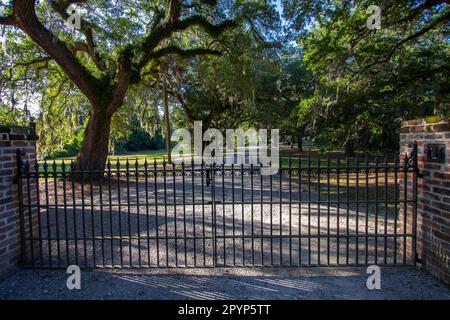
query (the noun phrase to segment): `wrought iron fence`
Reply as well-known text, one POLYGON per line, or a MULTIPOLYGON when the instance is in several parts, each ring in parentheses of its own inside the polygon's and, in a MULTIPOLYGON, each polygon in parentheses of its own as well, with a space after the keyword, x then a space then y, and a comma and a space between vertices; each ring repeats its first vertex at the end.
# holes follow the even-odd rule
POLYGON ((42 268, 60 268, 75 264, 82 267, 108 268, 224 267, 245 266, 316 266, 385 264, 390 265, 410 265, 415 263, 415 229, 405 227, 415 224, 415 211, 407 211, 407 207, 416 207, 416 192, 400 192, 416 182, 418 163, 411 158, 389 162, 386 158, 371 160, 367 157, 340 159, 304 157, 292 155, 276 174, 268 176, 261 175, 259 167, 251 165, 211 166, 188 164, 174 165, 164 162, 107 162, 106 167, 60 162, 30 164, 22 161, 18 152, 18 177, 21 236, 24 249, 22 259, 23 266, 42 268))

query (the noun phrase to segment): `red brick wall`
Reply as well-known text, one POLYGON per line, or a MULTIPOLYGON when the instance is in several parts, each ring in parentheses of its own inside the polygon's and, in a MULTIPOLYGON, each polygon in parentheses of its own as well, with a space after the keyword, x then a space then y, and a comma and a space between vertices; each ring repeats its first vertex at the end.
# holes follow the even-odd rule
MULTIPOLYGON (((403 122, 400 132, 400 151, 402 155, 406 154, 410 142, 417 141, 418 147, 418 157, 419 177, 417 187, 417 249, 418 255, 422 260, 422 265, 427 271, 446 284, 450 284, 450 117, 433 117, 433 118, 413 120, 403 122), (437 163, 428 161, 425 151, 428 143, 444 143, 446 147, 446 158, 444 163, 437 163)), ((408 208, 409 215, 413 209, 411 204, 408 208)), ((412 192, 412 185, 408 185, 408 192, 412 192)), ((411 225, 406 226, 410 229, 411 225)))
MULTIPOLYGON (((4 277, 13 272, 16 268, 21 255, 20 246, 20 233, 17 184, 13 183, 16 176, 16 151, 18 147, 25 152, 24 160, 28 160, 32 167, 36 161, 35 142, 36 138, 35 134, 34 125, 29 128, 19 127, 6 127, 0 125, 0 278, 4 277)), ((35 195, 32 195, 32 201, 36 201, 35 195)))

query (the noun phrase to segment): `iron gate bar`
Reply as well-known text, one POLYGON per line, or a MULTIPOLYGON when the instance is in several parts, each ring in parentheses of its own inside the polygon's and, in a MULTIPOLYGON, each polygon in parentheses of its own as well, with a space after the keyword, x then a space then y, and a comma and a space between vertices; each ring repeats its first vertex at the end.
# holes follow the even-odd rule
POLYGON ((212 256, 213 262, 213 266, 216 267, 217 265, 217 235, 216 211, 215 208, 216 207, 215 202, 215 174, 214 169, 215 171, 214 165, 211 169, 211 179, 212 183, 211 192, 212 193, 211 197, 212 205, 211 209, 212 224, 213 240, 212 244, 213 248, 213 258, 212 256))
MULTIPOLYGON (((236 262, 236 251, 235 240, 236 236, 235 229, 235 195, 234 188, 232 188, 232 205, 233 223, 233 263, 235 266, 236 262)), ((233 163, 231 168, 232 172, 232 176, 231 174, 232 182, 232 186, 234 186, 234 165, 233 163)))
POLYGON ((245 230, 244 223, 245 219, 244 208, 244 203, 243 205, 244 199, 244 167, 242 163, 241 165, 241 201, 242 221, 242 232, 241 230, 242 238, 242 265, 244 265, 245 257, 245 240, 244 236, 245 230))
POLYGON ((283 264, 282 244, 282 229, 283 231, 282 219, 282 179, 281 181, 282 175, 280 174, 278 174, 279 178, 279 197, 280 201, 279 210, 280 220, 279 224, 280 232, 280 242, 279 249, 280 261, 279 263, 281 267, 283 264))
MULTIPOLYGON (((130 238, 131 236, 131 217, 130 196, 130 181, 129 162, 127 158, 126 163, 126 177, 127 197, 127 210, 128 230, 128 234, 130 238)), ((132 266, 132 242, 128 240, 129 256, 129 262, 131 268, 132 266)))
MULTIPOLYGON (((360 235, 359 234, 359 172, 357 169, 356 174, 356 234, 360 235)), ((358 237, 354 240, 356 240, 356 257, 355 257, 357 264, 359 261, 359 237, 358 237)), ((356 167, 359 167, 359 157, 357 154, 356 159, 356 167)), ((387 199, 387 195, 385 198, 387 199)))
POLYGON ((330 156, 328 153, 327 158, 327 171, 326 169, 327 177, 327 264, 330 264, 330 213, 331 215, 330 208, 330 161, 330 156))
MULTIPOLYGON (((118 161, 116 165, 117 175, 117 194, 119 214, 118 213, 119 227, 119 235, 120 239, 122 239, 122 220, 120 212, 121 212, 121 206, 120 187, 120 162, 118 161)), ((120 252, 120 266, 124 268, 123 257, 123 245, 122 241, 123 240, 119 240, 120 252)), ((114 265, 114 263, 111 264, 114 265)), ((112 230, 112 225, 111 228, 112 230)))
MULTIPOLYGON (((75 186, 75 177, 74 172, 75 174, 75 168, 73 163, 72 162, 70 166, 71 170, 71 176, 72 190, 73 208, 73 212, 76 212, 76 207, 75 186)), ((74 229, 73 229, 75 240, 75 264, 79 266, 78 257, 78 242, 77 229, 76 214, 73 214, 73 223, 74 229)), ((37 183, 37 188, 39 191, 39 186, 37 183)))
POLYGON ((159 257, 160 252, 159 231, 158 202, 158 196, 157 176, 157 167, 156 158, 153 165, 154 167, 154 180, 155 200, 155 215, 156 225, 157 227, 155 231, 156 231, 156 244, 157 250, 156 254, 157 258, 157 266, 159 269, 160 265, 160 255, 159 257))
MULTIPOLYGON (((88 163, 88 167, 90 171, 89 174, 90 190, 90 194, 91 212, 94 212, 93 199, 93 171, 92 173, 93 168, 92 163, 88 163)), ((92 237, 95 238, 95 235, 94 214, 91 214, 91 225, 92 237)), ((95 239, 92 240, 93 244, 93 256, 92 254, 93 260, 93 264, 96 265, 96 261, 95 244, 95 239)), ((54 180, 55 185, 56 185, 56 177, 54 180)), ((56 170, 56 164, 55 166, 55 172, 56 170)), ((57 197, 55 195, 55 201, 57 197)), ((55 191, 56 191, 56 187, 55 186, 55 191)))
MULTIPOLYGON (((378 234, 378 196, 379 198, 378 191, 378 167, 379 163, 378 162, 378 158, 376 159, 375 178, 375 203, 376 201, 375 208, 375 234, 378 234)), ((375 264, 379 263, 378 262, 378 238, 375 238, 375 264)))
POLYGON ((260 203, 261 201, 260 208, 260 212, 261 220, 260 224, 261 244, 261 264, 264 265, 264 240, 263 236, 264 236, 263 216, 263 205, 262 203, 264 199, 263 198, 263 175, 260 175, 260 203))
MULTIPOLYGON (((166 162, 164 158, 163 162, 164 174, 163 173, 164 179, 164 216, 165 222, 164 227, 165 225, 165 237, 166 259, 166 266, 168 266, 169 265, 168 260, 168 228, 167 221, 168 223, 167 208, 167 187, 166 168, 166 162)), ((155 195, 155 199, 157 196, 158 195, 155 195)), ((156 226, 159 227, 159 226, 160 225, 156 226)))
MULTIPOLYGON (((350 263, 349 262, 349 218, 350 220, 349 214, 350 216, 349 207, 349 169, 350 171, 349 164, 349 159, 347 156, 346 161, 346 169, 345 167, 346 173, 346 191, 345 189, 346 195, 346 232, 347 236, 346 241, 346 264, 350 263)), ((377 183, 376 185, 376 190, 378 190, 377 183)), ((319 194, 320 196, 320 191, 319 194)))
MULTIPOLYGON (((369 204, 370 203, 366 202, 365 228, 365 233, 368 234, 368 230, 369 212, 369 204)), ((365 264, 368 264, 368 237, 366 237, 365 240, 365 264)), ((365 197, 366 201, 369 197, 369 193, 368 182, 369 184, 368 174, 366 174, 366 182, 365 187, 366 195, 365 193, 366 199, 365 197)), ((366 155, 365 162, 365 166, 367 170, 369 166, 368 158, 366 155)))
MULTIPOLYGON (((403 190, 404 196, 404 212, 403 217, 404 215, 403 228, 404 235, 407 231, 407 214, 406 214, 408 210, 407 202, 406 201, 408 192, 407 189, 407 185, 408 177, 406 169, 407 168, 407 164, 405 161, 404 168, 405 166, 404 179, 404 192, 403 190)), ((407 238, 403 236, 403 263, 406 263, 406 254, 407 238)))
MULTIPOLYGON (((388 167, 387 156, 385 156, 384 161, 384 168, 386 168, 384 184, 385 190, 385 199, 384 206, 385 204, 384 217, 384 233, 385 237, 387 235, 387 231, 388 215, 387 208, 388 204, 387 200, 388 188, 388 173, 389 169, 388 167)), ((384 238, 384 261, 388 260, 387 259, 387 249, 388 251, 387 242, 387 238, 384 238)))
MULTIPOLYGON (((22 244, 26 243, 25 225, 24 220, 25 222, 24 209, 22 204, 23 194, 23 183, 21 178, 21 174, 24 170, 23 171, 23 166, 22 155, 24 155, 23 151, 17 148, 16 153, 17 175, 17 179, 16 179, 18 187, 19 206, 20 232, 20 236, 22 244)), ((25 263, 27 254, 27 250, 26 246, 22 245, 21 256, 21 263, 25 263)))
MULTIPOLYGON (((223 233, 225 237, 226 231, 226 223, 225 212, 226 208, 225 203, 225 169, 223 163, 222 166, 222 201, 223 221, 223 233)), ((224 261, 224 265, 227 265, 226 260, 226 241, 224 237, 223 242, 223 252, 224 256, 223 257, 224 261)))
POLYGON ((412 207, 413 205, 412 212, 412 247, 411 249, 414 256, 413 258, 415 263, 420 259, 417 252, 417 179, 419 175, 418 161, 417 156, 418 158, 418 148, 417 141, 415 141, 410 144, 412 148, 412 155, 409 156, 408 162, 412 162, 413 177, 412 178, 412 188, 413 198, 412 207))
MULTIPOLYGON (((394 193, 396 200, 399 196, 398 191, 398 176, 399 160, 397 157, 395 161, 394 178, 394 193)), ((394 230, 395 240, 393 241, 397 241, 397 231, 398 233, 397 225, 398 211, 398 207, 397 202, 395 202, 394 207, 394 211, 395 215, 394 220, 394 230)), ((397 262, 397 245, 394 245, 394 264, 398 263, 397 262)))
MULTIPOLYGON (((112 222, 113 224, 112 215, 112 206, 109 206, 109 218, 110 232, 111 240, 110 238, 111 258, 111 265, 114 265, 114 259, 113 240, 113 235, 112 222)), ((107 164, 107 168, 108 186, 108 197, 109 203, 112 203, 112 192, 111 173, 111 164, 108 160, 107 164)))
MULTIPOLYGON (((141 203, 139 199, 140 197, 139 176, 138 163, 136 159, 135 161, 134 168, 135 180, 136 200, 137 203, 136 208, 137 212, 136 216, 138 229, 138 234, 139 238, 138 243, 138 249, 139 253, 138 258, 138 263, 139 267, 143 267, 142 260, 142 253, 147 253, 145 252, 141 252, 142 246, 141 247, 142 241, 142 240, 146 240, 141 235, 141 222, 140 217, 141 207, 141 203)), ((100 194, 100 190, 101 182, 99 182, 99 192, 100 194)), ((145 235, 146 233, 147 235, 147 230, 145 226, 145 235)), ((144 251, 148 251, 148 248, 144 251)), ((145 216, 148 218, 148 215, 145 216)), ((144 225, 146 226, 147 224, 144 225)))
MULTIPOLYGON (((117 240, 121 239, 126 240, 148 240, 146 239, 154 240, 158 239, 162 240, 169 239, 175 240, 177 238, 174 236, 158 236, 160 237, 152 236, 139 236, 125 236, 119 237, 121 236, 114 236, 111 238, 110 236, 100 237, 102 236, 88 237, 86 239, 87 241, 100 240, 104 239, 109 240, 113 239, 117 240)), ((380 238, 394 238, 394 235, 372 234, 366 235, 362 237, 373 238, 377 237, 380 238)), ((336 235, 332 235, 331 238, 355 238, 359 235, 355 233, 347 235, 345 234, 336 235)), ((267 235, 264 237, 282 238, 287 239, 291 238, 296 239, 300 236, 280 235, 275 235, 271 236, 267 235)), ((205 239, 213 240, 215 238, 222 238, 231 239, 234 237, 231 235, 217 235, 216 237, 210 236, 211 237, 206 236, 205 239)), ((42 238, 37 237, 27 237, 26 240, 40 241, 42 238)), ((187 236, 186 239, 189 240, 199 239, 203 239, 203 237, 199 237, 187 236)), ((257 235, 252 236, 247 234, 244 238, 261 238, 257 235)), ((54 237, 47 239, 46 237, 45 240, 57 241, 60 238, 54 237)), ((405 237, 411 237, 415 234, 411 233, 407 233, 405 237)), ((68 241, 75 241, 75 237, 68 237, 68 241)), ((308 235, 302 235, 300 238, 308 238, 308 235)), ((236 235, 236 238, 243 238, 242 235, 236 235)), ((311 235, 312 240, 313 239, 318 237, 314 235, 311 235)))
POLYGON ((178 242, 177 223, 177 219, 176 200, 176 190, 175 171, 175 164, 172 164, 172 170, 173 190, 173 196, 174 200, 173 204, 174 210, 174 224, 175 244, 175 266, 178 267, 178 242))
MULTIPOLYGON (((38 163, 36 162, 34 166, 35 178, 36 195, 37 199, 40 199, 39 182, 38 167, 38 163)), ((40 253, 39 251, 40 265, 42 266, 44 265, 43 254, 43 243, 42 241, 38 241, 39 245, 40 253)), ((40 219, 37 219, 38 229, 38 234, 42 236, 42 228, 40 219)), ((40 210, 40 206, 38 205, 36 209, 39 218, 41 214, 40 210)), ((18 186, 19 192, 19 208, 20 206, 20 192, 21 187, 20 185, 18 186)), ((18 180, 22 180, 21 179, 18 171, 18 180)), ((20 161, 20 157, 18 155, 17 159, 20 161)), ((23 245, 26 242, 22 242, 23 245)))
MULTIPOLYGON (((33 222, 32 215, 32 206, 31 193, 27 191, 28 207, 29 229, 30 236, 33 237, 33 225, 32 220, 33 222)), ((31 242, 30 251, 31 255, 31 259, 34 260, 34 242, 32 239, 31 242)), ((28 160, 25 165, 25 169, 28 173, 30 170, 30 166, 28 160)), ((27 179, 27 188, 28 190, 32 189, 30 188, 31 182, 30 184, 30 179, 27 179)))
POLYGON ((266 180, 254 166, 240 168, 220 166, 204 167, 203 163, 196 167, 192 158, 190 167, 185 165, 169 167, 164 159, 161 167, 154 161, 151 171, 146 160, 142 168, 137 161, 131 167, 127 159, 124 169, 118 160, 114 173, 108 160, 104 172, 98 164, 76 165, 71 161, 69 173, 64 161, 58 166, 54 160, 49 171, 47 162, 35 164, 33 169, 18 156, 18 176, 21 240, 24 245, 23 266, 60 268, 74 262, 85 267, 118 267, 122 268, 252 266, 359 265, 373 261, 380 264, 408 265, 416 261, 417 207, 417 152, 404 159, 401 166, 397 158, 394 164, 377 159, 370 163, 367 155, 362 166, 359 157, 351 160, 347 157, 343 166, 340 156, 332 166, 329 153, 324 166, 319 156, 313 165, 311 153, 304 162, 300 155, 297 159, 297 168, 293 168, 291 156, 286 167, 281 166, 277 177, 269 176, 266 180), (399 207, 403 202, 403 229, 398 229, 399 207), (405 191, 399 199, 398 182, 402 177, 405 191), (361 234, 360 214, 365 214, 365 229, 361 234), (405 189, 412 179, 412 195, 405 189), (161 204, 164 208, 162 222, 159 215, 161 204), (360 258, 362 243, 365 256, 362 262, 360 258), (412 231, 405 228, 407 222, 412 222, 412 231), (112 186, 113 177, 117 179, 115 192, 112 186), (306 200, 302 192, 306 184, 307 191, 306 200), (240 188, 240 197, 236 197, 236 187, 240 188), (210 184, 205 190, 205 175, 210 184), (201 219, 196 215, 201 205, 201 219), (198 253, 204 257, 199 264, 198 253), (322 246, 325 237, 326 253, 322 246), (389 179, 394 176, 393 187, 389 179), (363 199, 359 193, 365 190, 363 199), (191 174, 190 182, 185 178, 191 174), (39 201, 32 204, 34 197, 39 201), (255 190, 260 196, 254 197, 255 190), (148 180, 153 175, 153 183, 148 180))
POLYGON ((204 188, 203 178, 204 174, 204 164, 202 161, 201 166, 201 170, 202 168, 201 175, 202 181, 201 186, 202 186, 201 190, 202 194, 202 219, 203 242, 203 266, 205 266, 206 258, 206 249, 205 251, 206 246, 206 242, 205 237, 206 239, 205 226, 205 207, 204 188))
MULTIPOLYGON (((148 261, 151 261, 150 248, 150 241, 149 237, 150 233, 149 211, 148 196, 148 163, 146 158, 145 160, 144 166, 145 180, 145 197, 146 209, 145 207, 146 215, 146 224, 147 244, 147 255, 148 261)), ((101 183, 100 179, 98 183, 101 183)), ((138 170, 137 167, 136 170, 138 170)))
POLYGON ((194 251, 194 267, 198 266, 197 265, 197 261, 196 242, 195 237, 196 239, 196 224, 195 205, 195 196, 194 198, 195 193, 195 189, 194 170, 194 162, 192 158, 191 162, 192 178, 192 190, 193 196, 192 194, 193 210, 193 227, 194 239, 193 243, 194 251))
POLYGON ((299 154, 298 161, 298 190, 299 208, 298 213, 299 217, 298 226, 299 239, 298 250, 299 254, 298 255, 298 264, 301 265, 302 263, 302 244, 301 237, 302 233, 301 228, 302 224, 301 221, 302 217, 301 210, 302 188, 301 189, 302 184, 302 169, 301 154, 299 154))
MULTIPOLYGON (((311 155, 312 154, 308 153, 308 252, 311 252, 311 241, 309 237, 311 233, 311 155)), ((339 235, 339 194, 340 196, 339 187, 340 182, 338 169, 340 159, 338 159, 336 170, 337 178, 337 197, 338 195, 337 217, 336 221, 337 227, 336 231, 339 235)), ((339 254, 340 240, 341 239, 337 238, 338 243, 337 244, 337 264, 339 264, 339 254)), ((311 256, 312 255, 308 254, 308 263, 311 264, 311 256)), ((318 208, 320 208, 320 204, 318 204, 318 208)), ((330 252, 328 249, 328 254, 330 252)), ((330 239, 330 236, 327 237, 330 239)), ((320 197, 320 191, 319 194, 320 197)), ((319 161, 320 163, 320 158, 319 161)))
POLYGON ((271 243, 270 250, 270 265, 273 265, 273 197, 272 178, 274 176, 270 175, 269 177, 270 185, 270 245, 271 243))
MULTIPOLYGON (((320 203, 317 207, 317 213, 318 219, 317 226, 318 230, 317 253, 318 264, 320 264, 320 255, 321 257, 320 250, 320 243, 321 239, 320 234, 320 203)), ((320 197, 321 193, 320 168, 321 163, 320 162, 320 158, 318 158, 317 161, 317 180, 318 200, 319 204, 321 200, 320 197)))
POLYGON ((291 161, 291 157, 290 156, 288 160, 289 174, 289 237, 289 264, 292 265, 292 184, 291 165, 292 165, 291 161))
MULTIPOLYGON (((242 202, 247 205, 256 204, 267 204, 265 205, 272 204, 289 204, 288 200, 286 201, 272 201, 274 202, 266 201, 263 202, 259 201, 245 201, 242 202)), ((335 201, 331 200, 329 201, 323 200, 317 201, 319 200, 311 200, 310 203, 313 204, 326 204, 328 203, 332 204, 343 203, 342 201, 335 201)), ((230 201, 225 201, 224 203, 220 200, 216 201, 216 203, 220 204, 230 205, 234 202, 230 201)), ((194 204, 194 202, 185 201, 185 203, 181 202, 176 203, 182 205, 189 206, 194 204)), ((114 207, 119 205, 117 204, 109 204, 103 203, 102 207, 114 207)), ((130 203, 130 207, 142 206, 145 202, 143 203, 130 203)), ((362 201, 353 200, 349 200, 348 203, 352 204, 356 204, 362 201)), ((387 204, 393 204, 398 203, 398 201, 392 200, 387 200, 387 204)), ((47 205, 36 205, 32 207, 47 208, 47 205)), ((405 201, 408 203, 414 203, 414 199, 409 199, 405 201)), ((372 204, 376 204, 376 201, 369 201, 366 203, 372 204)), ((149 202, 149 205, 156 205, 156 202, 149 202)), ((55 205, 49 204, 49 208, 55 208, 55 205)), ((302 201, 299 203, 307 203, 310 201, 302 201)), ((72 205, 67 205, 67 208, 72 208, 72 205)), ((169 202, 167 203, 173 205, 173 202, 169 202)), ((26 207, 29 204, 26 202, 26 207)), ((347 201, 343 202, 347 204, 347 201)), ((242 203, 239 201, 238 204, 242 203)), ((383 203, 385 202, 383 198, 383 203)))
MULTIPOLYGON (((68 229, 67 214, 67 200, 66 185, 66 181, 67 180, 63 179, 63 205, 64 217, 65 237, 66 253, 69 252, 69 246, 68 233, 69 227, 68 229)), ((70 265, 69 255, 67 253, 66 256, 66 265, 70 265)), ((63 164, 61 170, 62 170, 62 174, 64 177, 65 173, 65 164, 63 164)))

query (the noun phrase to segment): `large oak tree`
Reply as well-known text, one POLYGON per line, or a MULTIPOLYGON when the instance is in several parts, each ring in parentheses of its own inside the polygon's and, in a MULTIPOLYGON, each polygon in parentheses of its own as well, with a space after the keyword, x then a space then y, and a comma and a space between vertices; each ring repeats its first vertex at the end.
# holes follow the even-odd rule
POLYGON ((140 84, 159 70, 158 61, 165 56, 174 54, 183 57, 192 57, 209 54, 216 55, 221 53, 217 41, 200 41, 186 44, 181 38, 182 34, 196 29, 198 37, 214 39, 219 37, 224 31, 237 25, 231 16, 213 0, 186 1, 180 0, 153 1, 145 0, 124 1, 70 0, 58 0, 43 2, 32 0, 11 0, 7 6, 2 2, 3 14, 0 18, 0 24, 23 32, 40 50, 28 55, 28 61, 20 63, 26 65, 55 63, 64 76, 69 79, 87 99, 90 105, 89 119, 84 131, 84 138, 77 161, 82 164, 93 163, 105 164, 108 151, 108 144, 112 117, 123 104, 130 87, 140 84), (65 23, 70 16, 67 9, 75 3, 84 9, 80 31, 70 30, 65 23))

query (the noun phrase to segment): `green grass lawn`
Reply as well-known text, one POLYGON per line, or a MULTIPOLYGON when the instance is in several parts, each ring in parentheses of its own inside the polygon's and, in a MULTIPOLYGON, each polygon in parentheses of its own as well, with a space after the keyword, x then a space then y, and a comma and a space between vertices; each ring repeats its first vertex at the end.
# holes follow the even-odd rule
MULTIPOLYGON (((341 185, 346 178, 345 167, 355 168, 357 163, 356 158, 348 158, 348 162, 344 156, 339 156, 339 161, 336 153, 324 154, 314 151, 307 153, 298 153, 290 149, 280 150, 280 164, 282 168, 289 168, 296 169, 300 165, 303 170, 303 175, 309 174, 306 169, 310 167, 314 169, 318 167, 322 168, 321 175, 323 180, 327 173, 327 168, 341 168, 342 172, 340 179, 341 185)), ((128 160, 130 171, 133 171, 137 162, 140 170, 142 170, 145 162, 147 160, 149 170, 152 170, 156 161, 158 169, 161 170, 163 161, 166 156, 165 150, 150 150, 140 152, 118 155, 110 155, 108 158, 111 164, 111 171, 116 171, 118 162, 120 165, 120 169, 124 171, 128 160)), ((62 164, 65 164, 64 172, 69 173, 71 170, 70 166, 71 162, 75 160, 75 156, 47 161, 47 172, 46 176, 49 182, 53 181, 53 172, 59 173, 63 171, 62 164)), ((337 184, 336 173, 331 172, 329 178, 330 185, 334 186, 337 184)), ((359 157, 358 168, 363 168, 366 166, 365 157, 359 157)), ((44 175, 45 172, 42 160, 39 164, 39 172, 44 175)), ((315 170, 310 173, 313 181, 316 181, 317 173, 315 170)), ((368 163, 370 167, 374 168, 375 162, 373 156, 368 163)), ((355 173, 350 173, 349 180, 350 178, 352 186, 354 183, 355 173)), ((378 158, 380 169, 384 164, 384 158, 378 158)), ((168 164, 166 170, 171 170, 172 166, 168 164)), ((186 170, 190 169, 190 165, 186 165, 186 170)), ((364 178, 362 172, 359 178, 364 178)), ((369 184, 373 184, 373 179, 371 179, 369 184)), ((235 168, 238 169, 240 166, 236 164, 235 168)), ((392 167, 392 161, 388 164, 392 167)), ((34 167, 30 169, 34 172, 34 167)), ((361 192, 365 191, 361 188, 361 192)))
MULTIPOLYGON (((135 152, 131 152, 127 154, 115 155, 109 155, 108 160, 111 164, 111 168, 117 169, 116 168, 117 163, 119 163, 121 167, 125 168, 127 161, 129 162, 130 168, 134 167, 137 160, 138 166, 143 166, 146 160, 149 166, 153 166, 155 159, 158 165, 162 164, 165 157, 166 157, 166 153, 164 149, 161 150, 151 150, 135 152)), ((39 171, 44 173, 44 163, 47 163, 48 167, 48 172, 53 172, 53 165, 55 165, 57 173, 62 170, 62 164, 64 163, 66 172, 70 171, 70 164, 74 161, 76 157, 63 157, 61 158, 44 161, 39 161, 39 171)))
MULTIPOLYGON (((314 168, 319 166, 323 168, 330 167, 334 167, 338 166, 337 154, 331 154, 329 160, 326 154, 322 154, 316 151, 311 151, 309 154, 304 152, 300 154, 290 149, 280 149, 280 163, 281 167, 288 168, 290 163, 290 168, 298 168, 300 163, 301 168, 307 168, 310 166, 314 168)), ((166 157, 166 153, 164 149, 160 150, 151 150, 135 152, 131 152, 127 154, 115 155, 107 156, 112 168, 116 169, 118 162, 122 168, 125 168, 127 161, 128 161, 130 168, 134 168, 137 161, 139 167, 142 167, 147 160, 149 167, 153 167, 155 161, 160 167, 166 157)), ((66 167, 65 170, 70 171, 70 163, 75 160, 75 157, 66 157, 53 160, 47 160, 48 172, 52 172, 54 163, 56 167, 56 171, 61 171, 62 167, 60 166, 64 163, 66 167)), ((344 168, 347 166, 347 159, 341 155, 339 163, 339 167, 344 168)), ((349 167, 356 167, 357 161, 355 158, 349 158, 348 163, 349 167)), ((366 165, 364 157, 360 157, 358 167, 362 168, 366 165)), ((43 167, 44 161, 39 161, 40 172, 45 172, 43 167)), ((383 166, 384 161, 381 157, 379 160, 379 165, 383 166)), ((372 167, 375 163, 372 157, 369 162, 372 167)))
MULTIPOLYGON (((139 164, 144 163, 147 158, 147 162, 152 163, 156 159, 158 163, 163 161, 163 158, 166 157, 166 151, 163 149, 160 150, 150 150, 135 152, 131 152, 126 154, 116 155, 109 155, 108 160, 115 164, 118 160, 122 166, 123 163, 125 165, 128 158, 129 163, 137 161, 139 164)), ((54 162, 58 165, 64 162, 67 164, 70 164, 70 162, 75 160, 76 157, 64 157, 53 160, 47 160, 48 165, 49 164, 54 162)), ((45 161, 40 161, 41 164, 45 161)))

